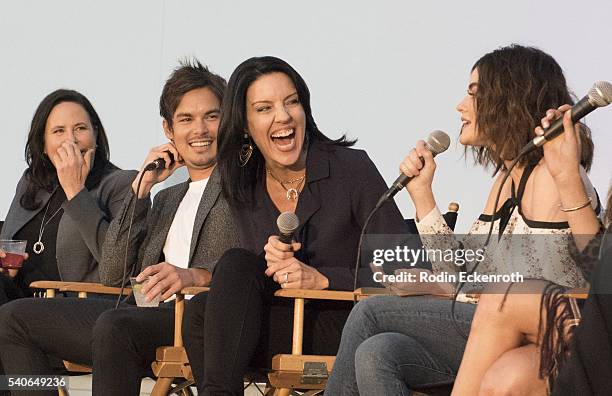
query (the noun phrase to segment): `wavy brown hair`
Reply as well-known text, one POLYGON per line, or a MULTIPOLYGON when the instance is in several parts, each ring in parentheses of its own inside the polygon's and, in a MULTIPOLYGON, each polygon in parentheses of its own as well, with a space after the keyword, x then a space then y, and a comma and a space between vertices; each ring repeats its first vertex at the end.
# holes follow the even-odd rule
MULTIPOLYGON (((478 131, 488 144, 484 146, 472 148, 475 162, 484 166, 493 165, 496 173, 505 166, 503 161, 515 159, 522 147, 535 137, 534 130, 539 124, 548 109, 556 108, 564 104, 574 105, 574 99, 568 89, 562 69, 552 57, 539 49, 515 44, 495 50, 480 58, 474 65, 472 70, 477 69, 479 75, 478 88, 475 94, 476 114, 476 123, 478 131)), ((581 164, 588 172, 593 158, 593 144, 590 131, 585 125, 581 123, 582 151, 581 164)), ((519 160, 519 166, 535 166, 543 157, 543 148, 538 148, 519 160)))

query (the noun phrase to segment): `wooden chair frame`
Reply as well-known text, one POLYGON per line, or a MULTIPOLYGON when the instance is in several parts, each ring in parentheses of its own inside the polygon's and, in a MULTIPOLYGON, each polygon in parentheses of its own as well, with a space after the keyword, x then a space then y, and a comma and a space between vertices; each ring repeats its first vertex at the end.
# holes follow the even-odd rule
MULTIPOLYGON (((280 298, 294 298, 294 310, 292 348, 291 354, 279 354, 274 357, 272 363, 272 371, 268 376, 270 385, 265 394, 274 394, 274 396, 287 396, 292 394, 295 389, 308 390, 303 395, 311 396, 322 392, 335 361, 335 356, 302 355, 305 300, 357 301, 374 295, 391 294, 383 289, 362 288, 353 292, 347 291, 280 289, 274 295, 280 298), (311 362, 326 368, 327 372, 320 380, 306 383, 305 369, 311 362)), ((152 363, 153 372, 158 377, 151 396, 163 396, 180 391, 187 395, 186 390, 193 382, 193 376, 188 361, 182 338, 182 323, 185 295, 193 295, 210 290, 206 287, 188 287, 176 294, 175 311, 174 345, 157 347, 156 361, 152 363), (172 388, 172 384, 176 378, 185 378, 187 382, 172 388)), ((38 281, 31 284, 32 288, 45 289, 47 298, 52 298, 58 292, 77 292, 79 298, 86 298, 89 293, 119 295, 120 288, 108 287, 93 283, 50 281, 38 281)), ((588 298, 588 289, 583 288, 569 290, 565 296, 582 300, 588 298)), ((69 371, 80 372, 91 372, 90 368, 68 362, 64 362, 69 371)), ((458 210, 458 205, 451 203, 449 210, 454 211, 458 210)), ((126 288, 123 293, 128 296, 132 289, 126 288)))
MULTIPOLYGON (((353 292, 345 291, 282 289, 274 293, 278 298, 294 298, 294 316, 291 354, 279 354, 273 358, 272 371, 268 376, 271 387, 265 392, 277 396, 286 396, 291 394, 294 389, 308 390, 304 395, 316 395, 325 389, 327 375, 318 383, 304 383, 304 367, 308 363, 324 364, 329 376, 335 361, 335 356, 302 355, 305 301, 321 299, 340 301, 351 301, 360 300, 376 294, 390 294, 383 289, 362 288, 353 292)), ((151 396, 161 396, 181 392, 185 395, 191 394, 187 388, 193 384, 193 377, 182 339, 182 320, 186 295, 193 295, 210 290, 206 287, 189 287, 176 294, 175 311, 174 344, 170 346, 161 346, 156 349, 156 360, 152 364, 152 369, 157 378, 151 396), (178 378, 183 378, 187 381, 172 388, 173 382, 178 378)), ((51 281, 39 281, 31 283, 30 287, 45 290, 45 298, 54 298, 58 292, 76 292, 79 298, 87 298, 90 293, 118 295, 122 289, 94 283, 51 281)), ((90 367, 64 361, 67 371, 79 373, 91 373, 90 367)), ((578 299, 587 299, 589 289, 572 289, 566 293, 566 296, 578 299)), ((125 288, 122 293, 127 296, 131 293, 131 288, 125 288)), ((68 395, 65 389, 60 389, 60 394, 68 395)))
POLYGON ((324 390, 328 376, 331 372, 336 356, 302 355, 305 304, 306 300, 318 300, 355 301, 355 292, 345 291, 313 290, 289 289, 280 289, 274 294, 279 298, 294 298, 294 312, 292 346, 291 354, 280 354, 273 357, 272 364, 272 371, 268 376, 271 386, 275 389, 274 396, 287 396, 293 393, 294 389, 309 390, 303 395, 316 395, 324 390), (305 368, 313 364, 318 365, 319 369, 325 368, 325 374, 320 371, 315 376, 320 376, 320 380, 305 377, 305 368))
MULTIPOLYGON (((73 292, 77 293, 78 298, 87 298, 89 294, 118 295, 121 293, 121 288, 105 286, 98 283, 75 282, 53 281, 35 281, 30 284, 30 288, 41 289, 45 290, 44 295, 45 298, 54 298, 58 292, 73 292)), ((91 367, 71 362, 64 360, 63 362, 67 371, 75 373, 92 373, 91 367)), ((60 396, 69 396, 68 391, 64 386, 58 389, 60 396)), ((131 288, 126 287, 123 291, 124 296, 131 294, 131 288)))
MULTIPOLYGON (((163 396, 173 393, 181 392, 186 395, 192 394, 187 388, 193 384, 193 377, 183 345, 182 334, 182 319, 184 311, 184 295, 193 295, 210 290, 206 287, 188 287, 176 293, 174 321, 174 342, 172 346, 159 346, 156 351, 156 359, 152 364, 153 371, 157 378, 151 396, 163 396), (185 383, 172 387, 173 382, 177 377, 186 379, 185 383)), ((89 294, 119 295, 122 288, 114 287, 109 287, 96 283, 53 281, 35 281, 29 287, 46 290, 43 295, 47 298, 54 298, 58 292, 76 292, 79 298, 87 298, 89 294)), ((83 373, 92 373, 91 367, 86 366, 67 361, 63 361, 68 372, 83 373)), ((123 291, 123 295, 128 296, 131 292, 131 288, 127 287, 123 291)), ((60 389, 60 394, 68 395, 67 389, 60 389)))
POLYGON ((209 290, 209 287, 188 287, 175 294, 175 299, 174 342, 172 346, 161 346, 156 349, 156 359, 152 364, 152 369, 157 379, 150 396, 164 396, 173 393, 182 392, 186 395, 190 394, 189 387, 194 384, 193 376, 184 346, 182 335, 182 322, 184 311, 186 295, 195 295, 209 290), (180 378, 186 379, 186 381, 172 388, 173 381, 180 378))

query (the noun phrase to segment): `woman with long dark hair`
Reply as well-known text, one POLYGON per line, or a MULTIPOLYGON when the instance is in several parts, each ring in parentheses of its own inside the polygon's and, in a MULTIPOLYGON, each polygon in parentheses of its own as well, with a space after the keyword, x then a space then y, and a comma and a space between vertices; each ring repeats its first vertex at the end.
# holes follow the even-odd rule
MULTIPOLYGON (((386 188, 385 182, 365 152, 349 148, 354 143, 343 138, 331 140, 318 129, 312 114, 309 91, 303 78, 286 62, 274 57, 249 58, 237 67, 230 78, 223 102, 219 138, 218 166, 222 176, 223 191, 232 206, 239 229, 242 249, 230 249, 220 259, 213 274, 210 293, 194 297, 186 309, 183 334, 188 355, 200 394, 243 394, 243 376, 249 366, 270 367, 271 356, 291 350, 292 305, 289 301, 273 298, 274 292, 281 288, 352 290, 358 242, 361 229, 370 211, 386 188), (276 221, 281 212, 294 212, 300 220, 291 245, 279 241, 276 221)), ((341 302, 311 302, 306 309, 304 353, 332 355, 336 352, 342 327, 352 305, 341 302)), ((383 207, 368 229, 370 233, 406 233, 407 228, 395 203, 383 207)), ((359 279, 373 283, 371 270, 362 268, 359 279)))
MULTIPOLYGON (((431 153, 421 140, 400 165, 400 171, 413 178, 406 188, 416 208, 416 224, 426 249, 479 252, 484 247, 487 234, 493 221, 492 245, 485 250, 481 260, 472 260, 462 271, 454 260, 431 259, 434 274, 454 275, 466 270, 488 275, 518 273, 526 278, 547 279, 569 287, 577 287, 586 284, 583 275, 572 259, 567 241, 572 233, 565 213, 559 209, 560 199, 550 172, 542 162, 543 152, 539 149, 521 158, 503 186, 502 181, 510 165, 525 145, 534 138, 533 131, 548 109, 572 102, 561 67, 551 56, 536 48, 512 45, 491 52, 480 58, 472 68, 466 95, 457 107, 462 123, 460 142, 473 151, 476 164, 493 168, 496 177, 481 215, 461 242, 457 241, 438 210, 432 190, 435 162, 431 153), (499 187, 501 191, 500 205, 494 206, 499 187), (521 240, 527 243, 517 248, 521 240)), ((345 327, 335 365, 325 393, 331 395, 380 394, 408 394, 423 387, 452 383, 459 368, 475 309, 475 298, 461 292, 455 305, 449 300, 429 296, 404 298, 393 296, 372 297, 361 302, 353 309, 345 327)), ((593 147, 588 130, 584 126, 579 131, 583 143, 579 161, 586 170, 591 166, 593 147)), ((598 199, 583 171, 590 206, 597 207, 598 199)), ((465 287, 480 292, 484 285, 476 283, 465 287)), ((445 284, 448 292, 459 291, 455 284, 445 284)))
MULTIPOLYGON (((100 118, 88 99, 77 91, 61 89, 47 95, 39 105, 32 120, 25 151, 28 166, 17 186, 15 194, 0 235, 0 239, 27 240, 27 258, 20 269, 1 269, 2 287, 0 291, 0 305, 15 298, 31 296, 30 283, 39 279, 99 282, 98 263, 101 259, 105 233, 135 175, 133 171, 121 171, 109 161, 109 147, 107 137, 100 118)), ((6 254, 0 251, 3 258, 6 254)))
MULTIPOLYGON (((491 292, 483 294, 480 300, 454 389, 455 395, 488 394, 506 394, 512 392, 527 395, 545 395, 566 360, 576 326, 581 322, 580 301, 564 295, 568 288, 546 281, 530 280, 521 285, 512 286, 514 292, 507 295, 491 292)), ((612 221, 612 189, 608 195, 607 215, 602 224, 591 205, 582 179, 580 165, 580 140, 579 129, 572 126, 570 106, 565 105, 548 111, 542 121, 542 127, 548 127, 555 118, 564 117, 565 134, 545 144, 543 162, 552 176, 573 235, 572 252, 577 265, 589 283, 603 282, 606 288, 595 291, 601 294, 610 294, 609 280, 592 277, 598 262, 599 251, 610 249, 611 241, 601 247, 604 226, 612 221)), ((609 393, 612 389, 609 382, 594 383, 597 394, 609 393), (607 392, 602 392, 601 383, 607 384, 607 392)), ((579 394, 591 394, 593 390, 584 388, 579 394)), ((561 386, 555 390, 560 394, 564 394, 561 386)), ((542 134, 543 130, 539 127, 535 133, 542 134)), ((605 253, 608 261, 612 250, 605 253)), ((605 344, 606 338, 597 341, 605 344)))

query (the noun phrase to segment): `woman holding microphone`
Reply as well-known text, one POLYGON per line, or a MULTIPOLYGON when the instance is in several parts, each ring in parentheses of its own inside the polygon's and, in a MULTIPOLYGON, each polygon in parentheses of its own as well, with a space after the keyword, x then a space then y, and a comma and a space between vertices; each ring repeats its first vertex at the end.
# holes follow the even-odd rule
MULTIPOLYGON (((498 394, 545 395, 568 355, 569 346, 574 334, 574 326, 580 323, 581 314, 579 305, 584 302, 562 295, 568 289, 550 282, 531 280, 527 284, 512 286, 522 288, 530 293, 521 293, 518 289, 508 295, 492 293, 483 294, 480 300, 453 392, 454 395, 498 394)), ((593 278, 601 243, 601 237, 605 231, 604 226, 589 203, 590 199, 582 178, 580 164, 580 129, 572 124, 570 105, 564 105, 556 109, 549 109, 542 121, 542 127, 536 128, 536 134, 541 135, 554 119, 563 117, 564 134, 543 145, 544 157, 541 161, 546 167, 553 178, 565 214, 573 234, 572 251, 576 263, 589 283, 603 280, 593 278)), ((612 194, 608 194, 606 223, 612 222, 612 194)), ((608 250, 602 257, 610 259, 612 250, 608 250)), ((610 247, 609 241, 603 250, 610 247)))
MULTIPOLYGON (((365 151, 349 148, 354 143, 343 138, 333 140, 324 135, 316 125, 311 108, 310 93, 304 79, 286 62, 273 56, 247 59, 232 73, 223 102, 219 138, 218 162, 224 193, 234 211, 242 248, 228 250, 219 260, 213 274, 210 293, 196 295, 187 307, 183 327, 183 336, 199 394, 243 395, 243 375, 249 367, 269 368, 272 355, 291 351, 292 301, 273 297, 280 288, 352 290, 357 249, 361 229, 369 212, 386 189, 384 181, 365 151), (294 231, 292 245, 280 242, 276 220, 282 212, 293 212, 299 218, 299 227, 294 231)), ((341 331, 351 307, 350 303, 335 301, 312 301, 306 308, 304 335, 304 353, 331 355, 336 353, 341 331)), ((371 233, 406 233, 407 228, 395 203, 384 207, 368 228, 371 233)), ((373 279, 368 267, 361 269, 360 280, 373 279)))
MULTIPOLYGON (((462 123, 460 142, 473 152, 476 164, 493 168, 496 177, 481 214, 461 243, 455 240, 436 205, 432 190, 435 161, 421 140, 400 165, 401 172, 413 178, 406 188, 416 208, 416 224, 426 249, 476 249, 484 247, 486 235, 493 221, 493 239, 508 238, 512 235, 546 235, 564 241, 571 233, 566 214, 559 209, 560 198, 555 188, 554 178, 541 162, 543 153, 540 148, 521 158, 505 184, 501 185, 508 166, 533 137, 533 130, 549 108, 572 102, 562 70, 551 56, 535 48, 514 45, 498 49, 483 56, 472 67, 466 95, 457 107, 462 123), (495 206, 495 197, 501 187, 501 205, 495 206)), ((363 300, 353 309, 344 329, 337 359, 326 391, 328 395, 385 394, 408 394, 413 390, 428 386, 453 383, 459 367, 475 308, 472 303, 458 301, 452 314, 452 301, 428 296, 403 298, 394 296, 379 296, 363 300)), ((526 277, 548 279, 570 287, 585 285, 584 277, 571 258, 568 247, 560 245, 555 250, 533 242, 517 256, 508 255, 504 249, 487 249, 477 272, 487 274, 504 274, 511 268, 526 277)), ((593 147, 588 130, 581 128, 582 148, 580 162, 587 171, 592 159, 593 147)), ((456 274, 460 271, 453 261, 432 260, 432 272, 456 274)), ((594 206, 598 204, 594 191, 586 178, 585 184, 594 206)))

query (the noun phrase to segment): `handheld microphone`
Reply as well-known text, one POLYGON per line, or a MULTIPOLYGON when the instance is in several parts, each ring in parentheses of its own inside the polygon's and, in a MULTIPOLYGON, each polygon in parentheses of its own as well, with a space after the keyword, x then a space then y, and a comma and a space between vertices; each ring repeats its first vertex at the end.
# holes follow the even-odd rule
POLYGON ((291 244, 293 237, 294 233, 297 229, 299 225, 299 219, 294 213, 290 212, 283 212, 278 216, 277 220, 277 224, 279 231, 279 240, 286 244, 291 244))
MULTIPOLYGON (((145 166, 144 171, 152 171, 165 168, 166 163, 164 158, 158 158, 145 166)), ((171 165, 175 162, 173 154, 169 151, 165 151, 168 155, 170 158, 170 165, 171 165)))
MULTIPOLYGON (((426 138, 426 148, 431 151, 434 157, 448 149, 450 145, 450 137, 444 132, 439 130, 435 130, 426 138)), ((384 193, 376 204, 376 208, 380 207, 385 202, 395 196, 399 191, 405 187, 412 178, 402 173, 394 182, 390 188, 384 193)))
MULTIPOLYGON (((576 122, 594 110, 599 107, 604 107, 608 105, 612 102, 612 83, 605 81, 597 81, 589 91, 587 95, 574 105, 571 110, 571 114, 572 122, 576 122)), ((548 128, 544 130, 544 134, 535 138, 525 146, 524 146, 519 155, 522 156, 541 146, 548 141, 550 141, 563 132, 563 119, 559 118, 552 123, 548 128)))

